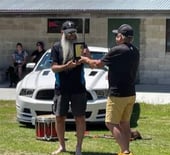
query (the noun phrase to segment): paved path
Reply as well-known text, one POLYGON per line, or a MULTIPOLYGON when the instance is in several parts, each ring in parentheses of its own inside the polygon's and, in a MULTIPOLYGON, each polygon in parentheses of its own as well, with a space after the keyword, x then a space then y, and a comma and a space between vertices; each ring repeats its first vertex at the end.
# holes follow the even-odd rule
POLYGON ((0 88, 0 100, 15 100, 16 98, 16 94, 15 96, 16 89, 14 88, 0 88))
POLYGON ((142 102, 154 104, 170 104, 170 85, 136 85, 136 91, 137 89, 136 98, 137 96, 136 101, 138 102, 142 102))
MULTIPOLYGON (((170 104, 170 85, 136 85, 137 95, 136 102, 143 102, 153 104, 170 104)), ((8 88, 9 83, 3 83, 5 84, 0 84, 0 100, 15 100, 16 97, 15 94, 16 89, 14 88, 8 88)))
POLYGON ((0 83, 0 100, 15 100, 16 98, 16 94, 15 96, 16 92, 15 94, 16 90, 15 88, 9 88, 9 83, 5 82, 6 83, 0 83))

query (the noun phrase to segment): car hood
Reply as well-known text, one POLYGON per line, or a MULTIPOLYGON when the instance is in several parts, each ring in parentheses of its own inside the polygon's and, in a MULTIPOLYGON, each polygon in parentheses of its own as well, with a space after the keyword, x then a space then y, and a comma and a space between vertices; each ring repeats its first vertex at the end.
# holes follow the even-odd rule
MULTIPOLYGON (((45 88, 51 89, 52 88, 53 90, 55 82, 55 78, 54 74, 51 69, 45 69, 41 71, 33 71, 26 76, 25 77, 21 82, 20 85, 23 88, 37 89, 36 88, 42 89, 45 88)), ((86 88, 89 89, 102 89, 107 88, 108 84, 107 79, 107 71, 102 69, 95 69, 85 68, 85 72, 86 88)))
POLYGON ((107 78, 108 72, 106 70, 102 69, 90 69, 86 68, 85 71, 86 87, 88 89, 107 89, 108 87, 108 82, 107 78))
POLYGON ((51 69, 43 69, 45 70, 37 71, 33 71, 31 72, 26 76, 24 78, 21 82, 22 88, 30 88, 32 89, 41 88, 45 87, 43 88, 54 88, 55 81, 55 77, 54 74, 51 69))

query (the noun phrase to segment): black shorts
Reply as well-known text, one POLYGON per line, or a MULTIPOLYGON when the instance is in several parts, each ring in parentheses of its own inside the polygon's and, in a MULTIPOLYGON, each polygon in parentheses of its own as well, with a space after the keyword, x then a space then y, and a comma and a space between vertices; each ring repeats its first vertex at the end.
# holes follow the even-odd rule
POLYGON ((55 94, 54 99, 53 111, 56 116, 67 116, 68 110, 70 111, 71 109, 72 114, 75 116, 81 116, 85 115, 86 108, 87 104, 87 98, 86 91, 85 93, 75 94, 70 95, 70 94, 59 95, 55 94))

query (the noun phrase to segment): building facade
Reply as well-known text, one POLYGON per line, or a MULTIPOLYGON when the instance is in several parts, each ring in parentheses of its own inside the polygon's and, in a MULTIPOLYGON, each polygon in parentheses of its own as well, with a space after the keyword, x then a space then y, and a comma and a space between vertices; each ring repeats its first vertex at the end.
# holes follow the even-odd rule
POLYGON ((168 43, 168 30, 167 24, 170 18, 170 13, 165 11, 161 12, 150 10, 144 11, 134 10, 130 11, 118 10, 104 10, 100 9, 88 10, 86 11, 82 9, 78 10, 69 10, 65 9, 58 11, 57 9, 52 12, 48 12, 43 10, 37 12, 33 11, 19 11, 13 10, 12 11, 1 12, 0 17, 0 68, 2 72, 12 63, 11 56, 15 48, 17 42, 21 42, 29 54, 30 55, 35 48, 36 41, 44 41, 46 49, 50 48, 54 43, 60 39, 60 32, 55 28, 57 21, 61 22, 63 20, 67 19, 71 19, 79 21, 82 20, 82 27, 80 31, 79 36, 80 40, 85 40, 88 45, 93 46, 97 46, 110 47, 114 45, 114 37, 111 31, 116 28, 120 25, 124 23, 131 24, 135 31, 134 44, 139 48, 141 57, 140 58, 140 63, 138 75, 138 83, 143 84, 170 84, 170 52, 167 47, 168 43))

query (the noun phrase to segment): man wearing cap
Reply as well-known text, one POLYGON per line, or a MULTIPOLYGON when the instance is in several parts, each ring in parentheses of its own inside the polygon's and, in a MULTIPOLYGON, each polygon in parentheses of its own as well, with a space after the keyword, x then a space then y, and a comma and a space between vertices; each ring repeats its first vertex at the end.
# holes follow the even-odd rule
POLYGON ((99 60, 93 60, 89 58, 82 56, 79 61, 89 64, 92 68, 96 67, 100 68, 106 65, 109 67, 108 76, 109 88, 108 93, 108 98, 106 106, 106 113, 105 122, 107 127, 112 133, 120 147, 120 153, 117 155, 132 155, 132 153, 129 149, 130 133, 130 119, 134 102, 135 104, 135 97, 136 93, 135 88, 135 80, 138 66, 139 62, 139 52, 137 48, 132 44, 133 38, 133 30, 131 26, 127 24, 123 24, 116 30, 111 31, 115 34, 116 40, 116 46, 110 49, 110 50, 104 57, 99 60))
MULTIPOLYGON (((77 142, 75 154, 78 155, 82 155, 81 151, 82 149, 82 145, 85 129, 86 128, 85 121, 85 113, 87 101, 86 95, 85 80, 84 75, 83 64, 77 61, 73 61, 73 43, 78 40, 77 35, 77 30, 75 24, 71 21, 67 21, 62 24, 61 32, 62 34, 61 39, 58 43, 57 41, 52 48, 51 57, 52 55, 52 64, 51 68, 55 75, 56 82, 55 83, 55 90, 54 103, 53 110, 56 116, 56 126, 57 134, 60 145, 58 149, 51 154, 55 155, 66 151, 65 140, 64 142, 65 126, 65 121, 69 107, 69 103, 71 103, 70 106, 73 115, 75 119, 76 125, 76 130, 77 142)), ((84 49, 83 54, 88 55, 89 55, 89 53, 88 48, 84 49)))

